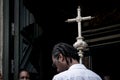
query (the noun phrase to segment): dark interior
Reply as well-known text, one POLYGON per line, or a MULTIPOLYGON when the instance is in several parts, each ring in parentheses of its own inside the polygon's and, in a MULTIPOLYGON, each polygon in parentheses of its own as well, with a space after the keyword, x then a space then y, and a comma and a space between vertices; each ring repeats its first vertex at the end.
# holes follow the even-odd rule
MULTIPOLYGON (((109 27, 109 26, 119 24, 120 20, 120 6, 118 1, 116 0, 23 0, 26 7, 34 16, 36 21, 41 27, 43 30, 43 35, 34 40, 32 44, 33 44, 34 47, 32 52, 30 60, 31 60, 36 68, 37 68, 38 72, 42 72, 43 74, 42 79, 46 80, 50 80, 55 73, 56 75, 56 71, 52 68, 51 63, 52 65, 51 56, 51 51, 54 44, 58 42, 66 42, 72 45, 75 41, 76 43, 77 31, 77 23, 67 23, 64 21, 70 18, 75 18, 77 15, 77 7, 80 6, 81 10, 81 16, 94 16, 95 18, 89 21, 84 21, 82 22, 82 26, 83 36, 86 41, 91 39, 96 38, 113 35, 119 34, 120 32, 120 26, 111 28, 101 31, 100 30, 95 32, 86 32, 84 31, 98 29, 100 28, 109 27), (40 71, 39 66, 40 68, 41 63, 38 62, 42 59, 43 71, 40 71), (101 32, 109 31, 110 29, 110 32, 99 34, 101 32), (112 29, 115 29, 115 31, 113 30, 112 32, 112 29), (41 52, 42 52, 42 54, 38 54, 41 52), (89 25, 85 24, 88 23, 89 25), (91 35, 92 33, 92 36, 88 36, 91 35)), ((89 48, 89 55, 92 56, 92 69, 103 77, 103 76, 107 75, 111 76, 111 78, 112 80, 116 80, 117 78, 116 74, 118 62, 118 57, 120 46, 120 41, 119 43, 120 37, 119 35, 119 37, 107 39, 108 40, 100 40, 93 42, 88 42, 89 48), (109 42, 112 44, 104 44, 102 43, 107 43, 109 42), (111 43, 114 42, 117 41, 116 43, 111 43), (99 45, 102 44, 104 45, 99 45), (96 45, 98 46, 93 46, 96 45)))

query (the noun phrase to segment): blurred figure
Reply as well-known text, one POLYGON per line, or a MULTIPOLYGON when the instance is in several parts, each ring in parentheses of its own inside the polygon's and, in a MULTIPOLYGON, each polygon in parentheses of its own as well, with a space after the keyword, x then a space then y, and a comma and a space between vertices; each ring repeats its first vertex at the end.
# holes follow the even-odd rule
POLYGON ((1 72, 0 75, 0 80, 3 80, 3 77, 1 72))
POLYGON ((104 76, 104 80, 111 80, 109 75, 105 75, 107 76, 104 76))
POLYGON ((19 80, 30 80, 30 75, 29 71, 23 69, 23 70, 20 71, 19 76, 19 80))

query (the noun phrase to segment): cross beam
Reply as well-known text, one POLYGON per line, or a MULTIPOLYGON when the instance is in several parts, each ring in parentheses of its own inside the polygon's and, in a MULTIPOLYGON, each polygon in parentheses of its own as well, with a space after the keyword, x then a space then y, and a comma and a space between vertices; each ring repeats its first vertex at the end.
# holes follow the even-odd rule
POLYGON ((83 50, 86 49, 87 45, 88 46, 86 42, 82 40, 84 39, 83 38, 81 34, 82 33, 81 30, 81 21, 89 20, 93 18, 94 17, 89 16, 85 17, 81 17, 80 8, 80 6, 78 6, 77 11, 77 17, 76 18, 68 19, 64 22, 77 22, 78 24, 78 33, 77 42, 75 42, 73 46, 76 48, 78 49, 76 50, 79 50, 78 54, 80 57, 80 61, 78 62, 82 63, 83 54, 83 50))
POLYGON ((77 13, 77 17, 72 19, 67 19, 66 22, 77 22, 78 24, 78 37, 82 37, 81 34, 81 21, 89 20, 93 18, 94 17, 89 16, 85 17, 81 17, 80 8, 80 6, 78 6, 77 13))

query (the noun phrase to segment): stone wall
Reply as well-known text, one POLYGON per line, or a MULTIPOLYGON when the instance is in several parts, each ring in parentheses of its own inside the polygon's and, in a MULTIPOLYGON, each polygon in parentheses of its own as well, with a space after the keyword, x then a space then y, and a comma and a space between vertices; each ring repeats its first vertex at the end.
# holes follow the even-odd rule
POLYGON ((0 70, 2 73, 2 60, 3 48, 3 0, 0 0, 0 70))

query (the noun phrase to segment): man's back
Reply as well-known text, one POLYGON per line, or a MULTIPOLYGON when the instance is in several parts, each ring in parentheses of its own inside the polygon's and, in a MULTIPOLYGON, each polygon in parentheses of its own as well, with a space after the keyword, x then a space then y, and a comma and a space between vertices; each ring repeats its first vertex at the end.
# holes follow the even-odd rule
POLYGON ((86 68, 84 65, 80 64, 75 64, 73 65, 69 68, 69 69, 58 74, 54 76, 53 80, 102 80, 99 75, 98 75, 92 71, 86 68))

